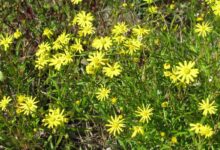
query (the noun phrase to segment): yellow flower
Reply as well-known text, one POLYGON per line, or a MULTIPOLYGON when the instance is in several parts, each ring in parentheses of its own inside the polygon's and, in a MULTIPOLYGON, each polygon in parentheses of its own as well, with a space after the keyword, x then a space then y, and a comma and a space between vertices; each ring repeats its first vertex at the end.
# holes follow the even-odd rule
POLYGON ((96 98, 101 101, 102 101, 108 98, 109 97, 110 89, 106 88, 103 86, 97 90, 99 91, 97 93, 96 91, 96 96, 97 94, 96 98))
POLYGON ((12 43, 13 41, 13 37, 11 36, 7 36, 6 34, 6 37, 3 37, 1 34, 0 39, 0 46, 4 46, 4 50, 7 51, 9 47, 12 43))
POLYGON ((121 35, 117 36, 113 36, 114 43, 115 42, 118 44, 120 44, 124 42, 126 38, 125 36, 121 35))
POLYGON ((127 48, 128 48, 128 52, 131 56, 132 55, 138 50, 140 50, 140 49, 142 45, 142 44, 138 39, 132 38, 131 39, 127 39, 125 42, 124 46, 127 48))
POLYGON ((210 33, 212 30, 212 26, 209 25, 211 24, 207 22, 203 22, 201 23, 197 23, 195 27, 195 32, 198 33, 199 36, 206 37, 207 33, 210 33))
POLYGON ((36 112, 37 107, 36 104, 37 103, 39 102, 35 101, 36 98, 29 97, 25 97, 25 99, 21 102, 17 105, 19 106, 17 106, 19 111, 18 110, 19 114, 21 112, 25 114, 23 115, 29 115, 35 112, 36 112))
POLYGON ((199 103, 199 110, 203 110, 203 115, 206 116, 208 115, 206 114, 211 114, 209 115, 214 114, 217 112, 216 106, 217 107, 215 104, 215 101, 211 102, 210 104, 209 99, 208 97, 205 102, 205 100, 201 100, 203 101, 199 103))
POLYGON ((169 63, 165 63, 163 66, 165 70, 170 69, 170 64, 169 63))
POLYGON ((150 31, 149 29, 143 28, 138 25, 138 26, 132 29, 132 33, 136 36, 138 36, 142 37, 144 35, 148 35, 150 31))
POLYGON ((184 61, 184 63, 179 63, 179 66, 176 67, 175 74, 177 77, 177 78, 180 82, 188 84, 194 81, 194 78, 196 78, 199 72, 198 69, 195 69, 193 68, 195 64, 195 62, 189 61, 189 63, 186 62, 188 61, 184 61))
POLYGON ((0 107, 3 112, 4 110, 5 112, 6 108, 11 100, 11 98, 6 96, 3 96, 3 98, 0 102, 0 107))
POLYGON ((25 100, 26 96, 21 94, 17 95, 17 102, 20 103, 21 103, 25 100))
POLYGON ((164 76, 167 77, 171 76, 173 74, 169 71, 164 71, 164 76))
POLYGON ((125 2, 121 5, 124 7, 127 7, 128 4, 125 2))
POLYGON ((84 11, 80 11, 73 20, 72 23, 73 24, 77 23, 79 26, 83 27, 88 26, 92 26, 92 22, 94 19, 94 18, 91 13, 87 13, 84 11))
POLYGON ((80 100, 76 100, 75 103, 76 105, 80 105, 81 101, 80 103, 80 100))
POLYGON ((190 131, 194 131, 196 134, 200 133, 200 129, 202 126, 203 125, 199 123, 193 124, 194 123, 190 123, 190 128, 191 126, 190 131))
POLYGON ((17 100, 16 107, 16 111, 18 114, 22 112, 21 111, 19 107, 19 104, 25 101, 26 97, 25 95, 20 94, 18 95, 17 96, 17 100))
POLYGON ((79 27, 78 35, 79 34, 82 38, 82 36, 85 37, 85 36, 90 35, 94 33, 95 33, 95 28, 91 25, 87 25, 83 27, 79 27))
POLYGON ((117 36, 122 34, 126 34, 124 33, 128 32, 128 30, 127 25, 123 22, 119 23, 118 23, 113 27, 112 32, 113 34, 117 36))
POLYGON ((175 4, 170 4, 169 7, 172 11, 175 7, 175 4))
POLYGON ((176 73, 176 68, 174 68, 173 70, 172 68, 172 73, 170 72, 169 76, 172 82, 173 83, 177 83, 178 79, 176 73))
POLYGON ((49 62, 49 58, 48 55, 44 54, 45 55, 39 55, 41 56, 36 58, 38 59, 35 60, 35 67, 40 70, 44 68, 49 62))
POLYGON ((206 136, 204 137, 207 138, 211 137, 214 133, 214 132, 211 127, 207 125, 203 125, 199 123, 194 124, 192 123, 189 125, 191 126, 190 131, 194 131, 197 135, 198 134, 202 136, 206 136))
POLYGON ((72 0, 70 1, 74 4, 78 4, 83 1, 81 0, 72 0))
POLYGON ((88 74, 92 74, 90 75, 95 74, 96 68, 95 66, 94 68, 94 65, 90 63, 86 66, 86 73, 88 74))
POLYGON ((50 44, 48 42, 44 42, 38 45, 38 49, 36 53, 36 56, 45 55, 49 52, 50 52, 51 48, 50 44))
POLYGON ((70 34, 66 34, 64 31, 62 34, 57 37, 56 41, 53 42, 53 48, 54 50, 58 50, 65 46, 69 44, 70 38, 70 34))
MULTIPOLYGON (((215 0, 215 3, 211 6, 212 9, 215 15, 220 16, 220 1, 218 0, 219 1, 215 0)), ((214 0, 213 0, 213 1, 214 1, 214 0)))
POLYGON ((139 134, 143 135, 144 133, 143 127, 141 126, 133 126, 133 132, 131 136, 133 138, 138 134, 139 134))
POLYGON ((53 34, 53 31, 51 29, 47 28, 45 28, 42 35, 45 36, 50 39, 50 38, 53 34))
POLYGON ((166 135, 165 132, 160 132, 160 136, 163 137, 166 135))
POLYGON ((134 112, 136 112, 136 116, 140 117, 140 120, 139 121, 143 123, 147 122, 148 124, 148 121, 152 118, 150 118, 153 113, 152 114, 153 109, 149 107, 151 106, 150 105, 146 105, 146 106, 143 105, 141 109, 139 106, 137 111, 134 112))
POLYGON ((125 128, 124 119, 123 120, 122 116, 116 116, 116 114, 114 118, 112 115, 110 120, 108 120, 108 123, 110 124, 106 124, 106 127, 110 128, 106 130, 109 132, 109 133, 114 135, 115 136, 116 134, 120 134, 123 130, 124 126, 125 128))
POLYGON ((117 98, 115 97, 114 97, 111 99, 111 103, 114 104, 117 102, 117 98))
POLYGON ((158 11, 158 7, 156 6, 152 6, 148 7, 148 12, 152 14, 156 14, 158 11))
POLYGON ((168 106, 168 102, 166 101, 162 103, 161 106, 163 108, 169 107, 168 106))
POLYGON ((203 137, 204 135, 206 139, 207 138, 211 137, 214 133, 213 129, 209 126, 207 125, 203 125, 205 126, 201 126, 200 129, 200 133, 203 137))
POLYGON ((102 49, 107 50, 112 46, 112 40, 108 37, 101 37, 99 38, 95 38, 92 43, 92 47, 93 47, 99 50, 104 50, 102 49))
POLYGON ((148 4, 154 3, 152 2, 155 0, 142 0, 144 1, 148 4))
POLYGON ((97 52, 90 54, 88 59, 86 60, 90 62, 90 64, 97 68, 101 65, 104 65, 107 59, 104 58, 105 55, 101 52, 97 52))
POLYGON ((103 71, 105 74, 107 76, 111 78, 115 77, 113 76, 118 76, 121 72, 122 71, 121 68, 120 64, 117 62, 116 63, 111 66, 112 65, 106 64, 109 66, 107 67, 103 67, 103 71))
POLYGON ((16 31, 13 35, 14 38, 17 39, 22 35, 22 34, 19 29, 16 29, 16 31))
POLYGON ((178 143, 177 139, 174 135, 171 139, 171 143, 175 144, 178 143))
POLYGON ((75 39, 75 44, 71 45, 71 47, 70 48, 74 51, 81 53, 83 51, 84 51, 83 47, 81 43, 81 40, 79 39, 75 39))
POLYGON ((46 125, 49 128, 56 128, 61 125, 62 125, 67 122, 67 119, 65 115, 64 114, 64 110, 60 111, 60 109, 58 108, 56 109, 49 109, 49 113, 45 115, 45 117, 42 121, 45 127, 46 125))
POLYGON ((66 52, 65 54, 61 53, 58 53, 53 56, 53 58, 50 58, 49 62, 50 60, 49 66, 54 66, 55 69, 59 71, 60 70, 62 65, 66 65, 71 62, 72 62, 72 55, 70 53, 66 52))
POLYGON ((205 1, 207 4, 211 4, 215 2, 217 0, 205 0, 205 1))

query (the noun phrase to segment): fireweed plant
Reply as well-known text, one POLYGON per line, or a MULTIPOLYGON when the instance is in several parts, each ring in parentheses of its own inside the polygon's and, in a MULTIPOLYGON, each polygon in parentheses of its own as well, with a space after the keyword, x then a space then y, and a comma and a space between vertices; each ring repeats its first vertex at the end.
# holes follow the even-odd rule
POLYGON ((85 0, 56 0, 50 1, 28 0, 21 1, 14 0, 12 1, 1 1, 0 44, 0 149, 131 149, 137 150, 160 149, 218 149, 220 145, 220 116, 220 65, 219 61, 220 55, 220 0, 185 1, 135 0, 109 0, 95 1, 85 0))

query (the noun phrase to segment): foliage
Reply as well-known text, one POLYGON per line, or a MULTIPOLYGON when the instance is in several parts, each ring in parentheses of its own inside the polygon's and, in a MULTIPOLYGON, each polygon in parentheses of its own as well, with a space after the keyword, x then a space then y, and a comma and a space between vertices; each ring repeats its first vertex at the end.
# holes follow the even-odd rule
POLYGON ((220 76, 219 71, 220 43, 219 38, 220 0, 181 1, 143 0, 127 0, 123 1, 115 0, 47 0, 43 1, 37 0, 8 0, 0 2, 0 57, 0 149, 108 149, 132 149, 136 150, 153 149, 216 149, 220 147, 220 138, 219 134, 220 124, 219 112, 220 98, 220 76))

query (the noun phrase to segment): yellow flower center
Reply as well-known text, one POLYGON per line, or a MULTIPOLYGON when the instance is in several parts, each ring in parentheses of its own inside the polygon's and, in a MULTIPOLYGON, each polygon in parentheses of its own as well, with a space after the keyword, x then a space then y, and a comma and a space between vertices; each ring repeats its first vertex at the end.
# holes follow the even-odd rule
POLYGON ((190 74, 191 70, 191 69, 187 67, 183 69, 184 74, 186 74, 186 75, 190 74))

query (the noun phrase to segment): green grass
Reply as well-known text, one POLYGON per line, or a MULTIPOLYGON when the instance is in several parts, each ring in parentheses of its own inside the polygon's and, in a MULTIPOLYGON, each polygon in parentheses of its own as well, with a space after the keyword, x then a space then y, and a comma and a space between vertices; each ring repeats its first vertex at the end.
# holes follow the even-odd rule
POLYGON ((219 112, 220 98, 220 82, 219 75, 220 41, 219 16, 214 14, 211 6, 204 1, 171 1, 155 0, 151 5, 141 0, 126 1, 127 7, 122 7, 123 1, 96 0, 92 1, 86 0, 77 5, 73 5, 70 0, 49 0, 45 1, 35 0, 9 0, 0 2, 0 36, 12 35, 18 28, 23 35, 14 41, 6 52, 0 44, 0 70, 5 78, 0 81, 0 99, 8 95, 12 100, 4 111, 0 108, 0 146, 4 149, 104 149, 108 148, 117 149, 145 150, 150 149, 218 149, 220 146, 219 142, 220 138, 219 134, 220 124, 219 112), (129 30, 125 37, 134 37, 132 29, 138 25, 149 29, 150 33, 142 37, 142 46, 134 55, 120 54, 120 50, 128 50, 123 44, 119 45, 115 43, 106 51, 102 51, 110 64, 119 62, 123 69, 119 76, 111 78, 105 76, 100 66, 95 75, 91 75, 86 72, 86 67, 89 63, 87 59, 91 52, 97 51, 92 45, 93 39, 97 37, 106 36, 113 38, 111 31, 115 24, 122 21, 126 23, 129 30), (83 53, 71 52, 72 62, 62 66, 60 70, 55 70, 53 66, 46 65, 41 71, 35 67, 37 58, 36 53, 39 49, 39 45, 43 42, 53 43, 63 31, 71 35, 70 42, 58 51, 51 50, 51 57, 57 53, 63 53, 64 47, 70 48, 76 38, 80 38, 83 44, 83 53), (174 84, 170 78, 164 76, 163 64, 168 63, 173 67, 186 60, 195 62, 195 66, 199 71, 198 77, 191 84, 174 84), (71 25, 72 19, 82 10, 91 13, 94 17, 93 25, 96 29, 95 34, 84 37, 78 36, 78 26, 71 25), (59 108, 65 112, 68 122, 64 123, 53 130, 44 125, 42 121, 50 108, 59 108), (16 112, 18 101, 16 97, 20 94, 37 98, 37 110, 30 115, 16 112), (123 115, 125 127, 121 133, 114 136, 108 133, 106 125, 110 117, 116 115, 123 115), (198 108, 198 104, 210 96, 210 101, 215 101, 217 108, 216 114, 204 116, 198 108), (140 123, 135 111, 143 105, 149 104, 153 109, 153 114, 149 123, 140 123), (209 139, 190 130, 190 123, 199 123, 210 126, 214 133, 209 139), (199 36, 195 31, 195 24, 208 21, 214 29, 204 37, 199 36), (110 96, 103 101, 99 101, 96 97, 96 93, 102 84, 111 89, 110 96), (138 125, 142 126, 145 134, 131 138, 132 132, 132 127, 138 125), (53 29, 53 34, 50 39, 42 35, 45 28, 53 29), (152 6, 158 6, 158 11, 152 14, 147 9, 152 6), (111 98, 117 97, 117 102, 112 105, 111 98), (174 143, 170 142, 172 137, 176 137, 178 142, 174 143), (165 101, 169 103, 165 109, 161 105, 165 101), (198 21, 197 17, 204 15, 203 21, 198 21), (165 133, 164 137, 160 136, 161 131, 165 133))

